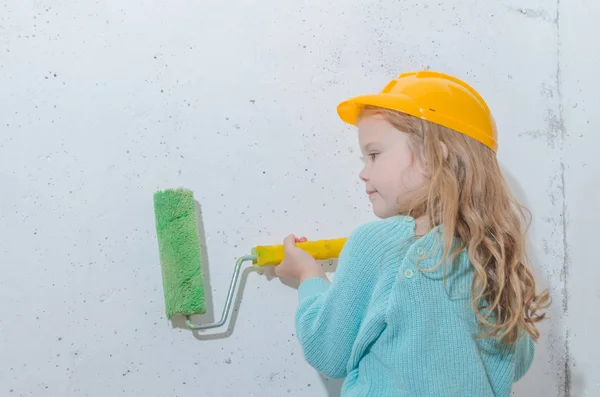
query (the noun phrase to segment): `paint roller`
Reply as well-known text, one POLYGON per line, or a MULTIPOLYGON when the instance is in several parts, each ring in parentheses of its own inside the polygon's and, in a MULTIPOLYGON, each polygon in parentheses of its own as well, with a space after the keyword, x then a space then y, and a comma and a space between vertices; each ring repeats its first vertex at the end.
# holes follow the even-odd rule
MULTIPOLYGON (((277 266, 284 259, 284 248, 282 244, 259 246, 252 248, 249 255, 242 256, 236 262, 220 321, 208 324, 194 324, 191 320, 192 315, 205 314, 206 310, 204 279, 195 201, 192 191, 182 188, 159 191, 154 194, 154 211, 164 293, 165 313, 169 320, 176 316, 186 316, 189 329, 200 330, 219 327, 225 324, 229 315, 234 294, 242 266, 246 262, 251 262, 254 267, 277 266)), ((347 238, 337 238, 328 240, 310 241, 298 243, 298 247, 304 250, 317 260, 337 258, 347 238)))

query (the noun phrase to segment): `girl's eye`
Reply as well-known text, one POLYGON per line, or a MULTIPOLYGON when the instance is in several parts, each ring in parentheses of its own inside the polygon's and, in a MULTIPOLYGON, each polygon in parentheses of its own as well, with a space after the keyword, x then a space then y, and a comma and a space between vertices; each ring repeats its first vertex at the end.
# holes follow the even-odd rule
MULTIPOLYGON (((368 157, 372 160, 370 161, 374 161, 376 156, 380 153, 370 153, 372 154, 368 154, 368 157)), ((364 162, 365 162, 365 157, 361 157, 361 161, 364 162)))

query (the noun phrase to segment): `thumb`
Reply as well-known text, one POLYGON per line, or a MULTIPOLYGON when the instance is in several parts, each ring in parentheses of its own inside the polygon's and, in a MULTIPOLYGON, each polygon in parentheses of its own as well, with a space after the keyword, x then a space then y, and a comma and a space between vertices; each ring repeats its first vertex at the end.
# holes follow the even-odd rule
POLYGON ((283 243, 285 252, 297 246, 295 244, 296 238, 294 234, 290 234, 285 238, 283 243))

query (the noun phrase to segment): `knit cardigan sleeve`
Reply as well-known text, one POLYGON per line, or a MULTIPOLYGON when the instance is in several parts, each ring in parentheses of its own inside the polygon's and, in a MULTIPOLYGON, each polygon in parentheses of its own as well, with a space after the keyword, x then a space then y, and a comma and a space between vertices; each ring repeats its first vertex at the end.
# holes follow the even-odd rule
POLYGON ((299 287, 299 304, 296 314, 296 324, 297 336, 303 349, 305 358, 310 365, 326 376, 332 378, 342 378, 347 376, 347 365, 351 354, 352 348, 368 306, 376 280, 376 272, 366 266, 366 257, 375 254, 371 247, 376 245, 374 233, 365 224, 350 235, 339 257, 338 266, 332 283, 320 278, 307 279, 299 287))
POLYGON ((528 371, 533 361, 535 352, 535 347, 534 342, 531 336, 527 333, 526 333, 520 337, 516 344, 515 349, 515 359, 514 376, 513 381, 516 382, 522 378, 528 371))

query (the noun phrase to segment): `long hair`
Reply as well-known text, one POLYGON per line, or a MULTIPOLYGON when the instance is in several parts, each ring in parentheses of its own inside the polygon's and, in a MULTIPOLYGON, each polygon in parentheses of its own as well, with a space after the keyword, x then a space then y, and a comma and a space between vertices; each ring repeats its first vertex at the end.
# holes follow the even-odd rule
POLYGON ((474 271, 472 290, 472 306, 478 321, 482 326, 484 337, 500 337, 504 343, 513 343, 518 339, 521 330, 528 332, 535 341, 540 337, 536 324, 547 316, 538 312, 551 304, 548 291, 536 294, 536 282, 527 257, 526 246, 526 231, 529 224, 528 212, 513 196, 501 172, 495 153, 480 142, 454 130, 397 111, 370 106, 362 108, 359 118, 379 114, 400 131, 410 134, 410 145, 414 160, 422 160, 428 181, 415 192, 406 203, 400 203, 400 214, 410 215, 416 218, 426 215, 431 227, 441 226, 444 233, 444 250, 442 259, 436 268, 445 261, 448 266, 465 248, 474 271), (455 236, 460 244, 454 251, 450 252, 455 236))

